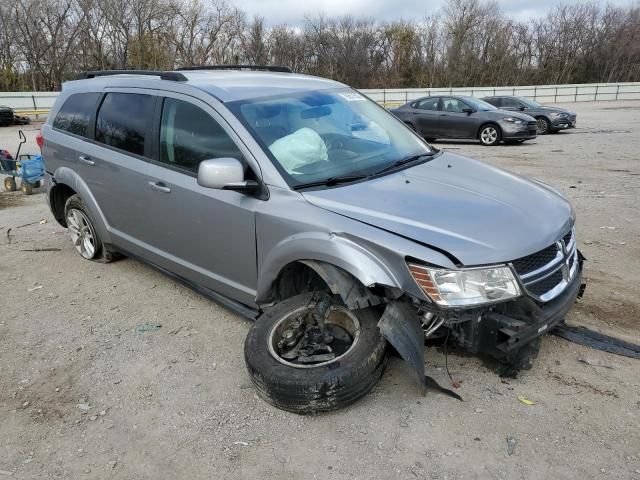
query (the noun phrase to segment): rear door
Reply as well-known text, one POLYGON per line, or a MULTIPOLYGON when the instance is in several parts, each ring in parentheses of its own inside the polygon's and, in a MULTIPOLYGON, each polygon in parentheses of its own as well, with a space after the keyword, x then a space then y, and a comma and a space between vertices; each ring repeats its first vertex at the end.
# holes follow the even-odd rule
POLYGON ((462 110, 470 107, 460 99, 453 97, 442 97, 442 111, 440 117, 440 129, 442 136, 449 138, 475 138, 478 127, 478 117, 475 113, 467 113, 462 110))
POLYGON ((440 97, 430 97, 430 98, 419 100, 413 104, 413 113, 416 130, 424 137, 431 137, 436 138, 440 135, 439 120, 439 113, 440 97))

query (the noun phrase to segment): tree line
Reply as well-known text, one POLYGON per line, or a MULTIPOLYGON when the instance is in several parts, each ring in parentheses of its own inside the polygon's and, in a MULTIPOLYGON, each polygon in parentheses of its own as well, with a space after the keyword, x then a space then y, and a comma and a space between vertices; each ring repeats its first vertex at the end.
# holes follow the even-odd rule
POLYGON ((62 82, 74 78, 79 72, 98 69, 172 69, 185 66, 240 63, 285 65, 298 72, 332 78, 360 88, 423 87, 551 84, 626 81, 640 81, 640 8, 637 3, 622 7, 593 3, 559 4, 540 17, 520 21, 502 12, 496 2, 479 0, 449 0, 442 9, 411 20, 381 20, 350 16, 332 17, 322 14, 306 16, 296 25, 269 25, 264 17, 249 15, 223 0, 0 0, 0 91, 59 89, 62 82))

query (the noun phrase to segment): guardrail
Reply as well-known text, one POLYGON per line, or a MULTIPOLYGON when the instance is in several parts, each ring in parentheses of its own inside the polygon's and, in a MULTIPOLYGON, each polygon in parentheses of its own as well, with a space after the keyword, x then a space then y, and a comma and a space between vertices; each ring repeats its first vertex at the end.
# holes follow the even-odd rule
MULTIPOLYGON (((421 97, 433 95, 468 95, 478 97, 501 95, 515 95, 527 97, 542 103, 568 103, 592 101, 640 100, 640 82, 629 82, 627 83, 607 83, 585 84, 502 87, 472 87, 438 88, 380 89, 359 89, 362 93, 386 107, 397 106, 421 97)), ((46 115, 55 102, 58 92, 0 92, 0 105, 6 105, 14 109, 18 114, 34 116, 38 118, 46 115)))
POLYGON ((570 103, 592 101, 640 100, 640 82, 622 83, 573 84, 565 85, 483 87, 428 88, 394 89, 364 89, 360 91, 372 99, 386 106, 400 105, 421 97, 436 95, 468 95, 481 98, 486 96, 505 95, 523 96, 542 103, 570 103))

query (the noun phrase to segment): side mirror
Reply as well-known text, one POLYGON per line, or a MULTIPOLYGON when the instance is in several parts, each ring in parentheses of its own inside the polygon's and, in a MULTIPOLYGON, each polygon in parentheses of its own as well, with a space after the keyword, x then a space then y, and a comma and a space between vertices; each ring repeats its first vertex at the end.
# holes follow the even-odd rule
POLYGON ((519 108, 520 111, 523 111, 527 109, 527 107, 521 105, 519 108))
POLYGON ((240 161, 234 158, 216 158, 202 161, 199 165, 197 180, 198 185, 208 188, 225 190, 248 191, 256 190, 258 186, 257 182, 250 180, 245 180, 244 175, 244 166, 240 161))
POLYGON ((466 107, 468 108, 463 108, 462 111, 464 113, 470 114, 475 112, 475 110, 471 108, 466 107))

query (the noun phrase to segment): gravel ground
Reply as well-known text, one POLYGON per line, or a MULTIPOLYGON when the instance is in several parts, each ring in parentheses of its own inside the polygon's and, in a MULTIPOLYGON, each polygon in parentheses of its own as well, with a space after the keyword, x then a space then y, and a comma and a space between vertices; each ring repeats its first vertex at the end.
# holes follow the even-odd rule
MULTIPOLYGON (((257 398, 244 367, 243 340, 251 324, 136 261, 127 259, 107 265, 82 260, 49 212, 41 191, 28 198, 19 193, 0 193, 0 478, 120 479, 371 479, 496 479, 585 478, 640 479, 640 372, 638 361, 591 350, 547 335, 534 368, 514 380, 501 380, 489 361, 452 351, 447 362, 452 375, 461 382, 462 403, 432 392, 423 397, 405 363, 393 357, 381 382, 365 399, 337 413, 303 417, 277 410, 257 398), (155 331, 138 332, 137 327, 144 323, 162 325, 155 331), (512 456, 507 453, 508 436, 516 442, 512 456), (536 402, 532 406, 518 401, 518 394, 536 402)), ((640 226, 637 204, 640 194, 640 102, 568 104, 578 115, 578 129, 514 146, 484 147, 468 142, 450 142, 437 145, 550 183, 571 199, 577 211, 579 244, 586 257, 587 293, 569 315, 568 322, 583 324, 639 342, 640 226)), ((431 347, 426 353, 427 367, 438 381, 448 384, 443 353, 431 347)), ((0 147, 16 150, 17 128, 0 129, 0 147)), ((35 151, 35 127, 25 128, 30 142, 26 151, 35 151)))

